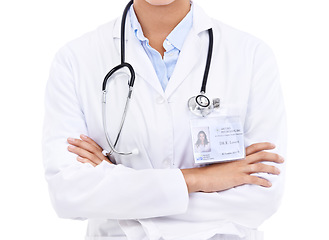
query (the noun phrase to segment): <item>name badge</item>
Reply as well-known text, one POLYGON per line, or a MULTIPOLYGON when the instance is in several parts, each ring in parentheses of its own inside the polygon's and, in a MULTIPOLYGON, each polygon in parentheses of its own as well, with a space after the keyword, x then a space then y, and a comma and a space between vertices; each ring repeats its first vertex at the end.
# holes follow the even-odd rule
POLYGON ((244 134, 242 125, 238 117, 219 116, 221 117, 211 117, 190 119, 190 123, 195 163, 199 164, 231 161, 245 158, 244 134))

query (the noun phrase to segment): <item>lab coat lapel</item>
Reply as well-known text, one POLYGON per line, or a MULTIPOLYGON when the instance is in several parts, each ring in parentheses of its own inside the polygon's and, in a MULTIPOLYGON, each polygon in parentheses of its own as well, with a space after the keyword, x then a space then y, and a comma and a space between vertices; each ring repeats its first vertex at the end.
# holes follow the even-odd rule
POLYGON ((168 83, 165 93, 166 97, 169 98, 179 86, 187 77, 192 70, 199 61, 200 63, 200 55, 201 41, 198 35, 192 29, 186 39, 175 67, 175 69, 168 83))
MULTIPOLYGON (((207 51, 208 47, 204 49, 204 44, 201 39, 201 34, 209 29, 214 27, 212 21, 196 3, 192 3, 194 4, 193 17, 193 26, 185 41, 180 53, 180 55, 176 64, 175 69, 169 82, 166 89, 165 94, 168 99, 181 84, 184 80, 188 80, 188 76, 192 71, 195 67, 197 63, 202 65, 206 65, 206 59, 201 58, 201 51, 207 51)), ((203 74, 200 74, 200 87, 202 80, 203 74)))
MULTIPOLYGON (((140 41, 134 36, 132 31, 130 31, 130 37, 127 43, 127 51, 126 49, 127 55, 126 53, 127 62, 131 63, 135 70, 136 74, 149 84, 149 85, 162 95, 164 95, 164 92, 158 79, 157 75, 153 66, 151 62, 144 49, 140 43, 140 41)), ((136 79, 136 84, 138 84, 138 79, 136 79)))

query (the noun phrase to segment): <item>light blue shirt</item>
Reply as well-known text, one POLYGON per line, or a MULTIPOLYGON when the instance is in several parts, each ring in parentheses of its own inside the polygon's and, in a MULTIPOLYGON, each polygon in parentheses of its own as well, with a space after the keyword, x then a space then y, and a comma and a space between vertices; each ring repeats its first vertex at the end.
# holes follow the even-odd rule
POLYGON ((131 21, 131 25, 136 37, 137 37, 144 49, 153 65, 161 85, 164 91, 171 77, 175 67, 181 50, 183 46, 185 40, 188 34, 192 27, 193 21, 193 4, 191 4, 191 10, 185 17, 172 31, 166 38, 163 44, 165 50, 163 58, 160 53, 149 45, 149 41, 144 35, 141 27, 139 23, 132 5, 129 11, 131 21))

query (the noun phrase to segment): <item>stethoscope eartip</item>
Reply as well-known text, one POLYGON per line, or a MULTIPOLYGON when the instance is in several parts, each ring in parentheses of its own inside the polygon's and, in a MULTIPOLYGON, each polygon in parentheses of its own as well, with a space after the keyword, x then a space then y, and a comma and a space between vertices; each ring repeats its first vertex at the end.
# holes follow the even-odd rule
POLYGON ((139 150, 136 148, 132 150, 132 155, 138 155, 139 154, 139 150))

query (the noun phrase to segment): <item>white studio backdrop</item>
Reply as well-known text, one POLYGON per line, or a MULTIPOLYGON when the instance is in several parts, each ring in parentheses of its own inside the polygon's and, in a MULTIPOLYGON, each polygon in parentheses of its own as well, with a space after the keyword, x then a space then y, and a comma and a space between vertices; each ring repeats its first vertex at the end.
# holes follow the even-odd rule
MULTIPOLYGON (((52 0, 8 1, 0 0, 0 86, 1 126, 0 209, 0 238, 8 240, 17 239, 77 240, 83 239, 86 231, 86 222, 58 219, 51 206, 43 173, 41 153, 41 136, 43 116, 43 97, 50 64, 57 50, 67 42, 120 15, 127 1, 107 0, 52 0)), ((284 92, 288 116, 289 144, 288 166, 286 190, 280 210, 259 228, 265 232, 266 240, 317 239, 328 239, 327 230, 329 208, 328 179, 329 159, 328 155, 329 115, 328 107, 329 99, 329 14, 326 0, 306 1, 302 0, 194 0, 210 15, 234 27, 259 37, 271 46, 277 58, 281 74, 282 87, 284 92)))

